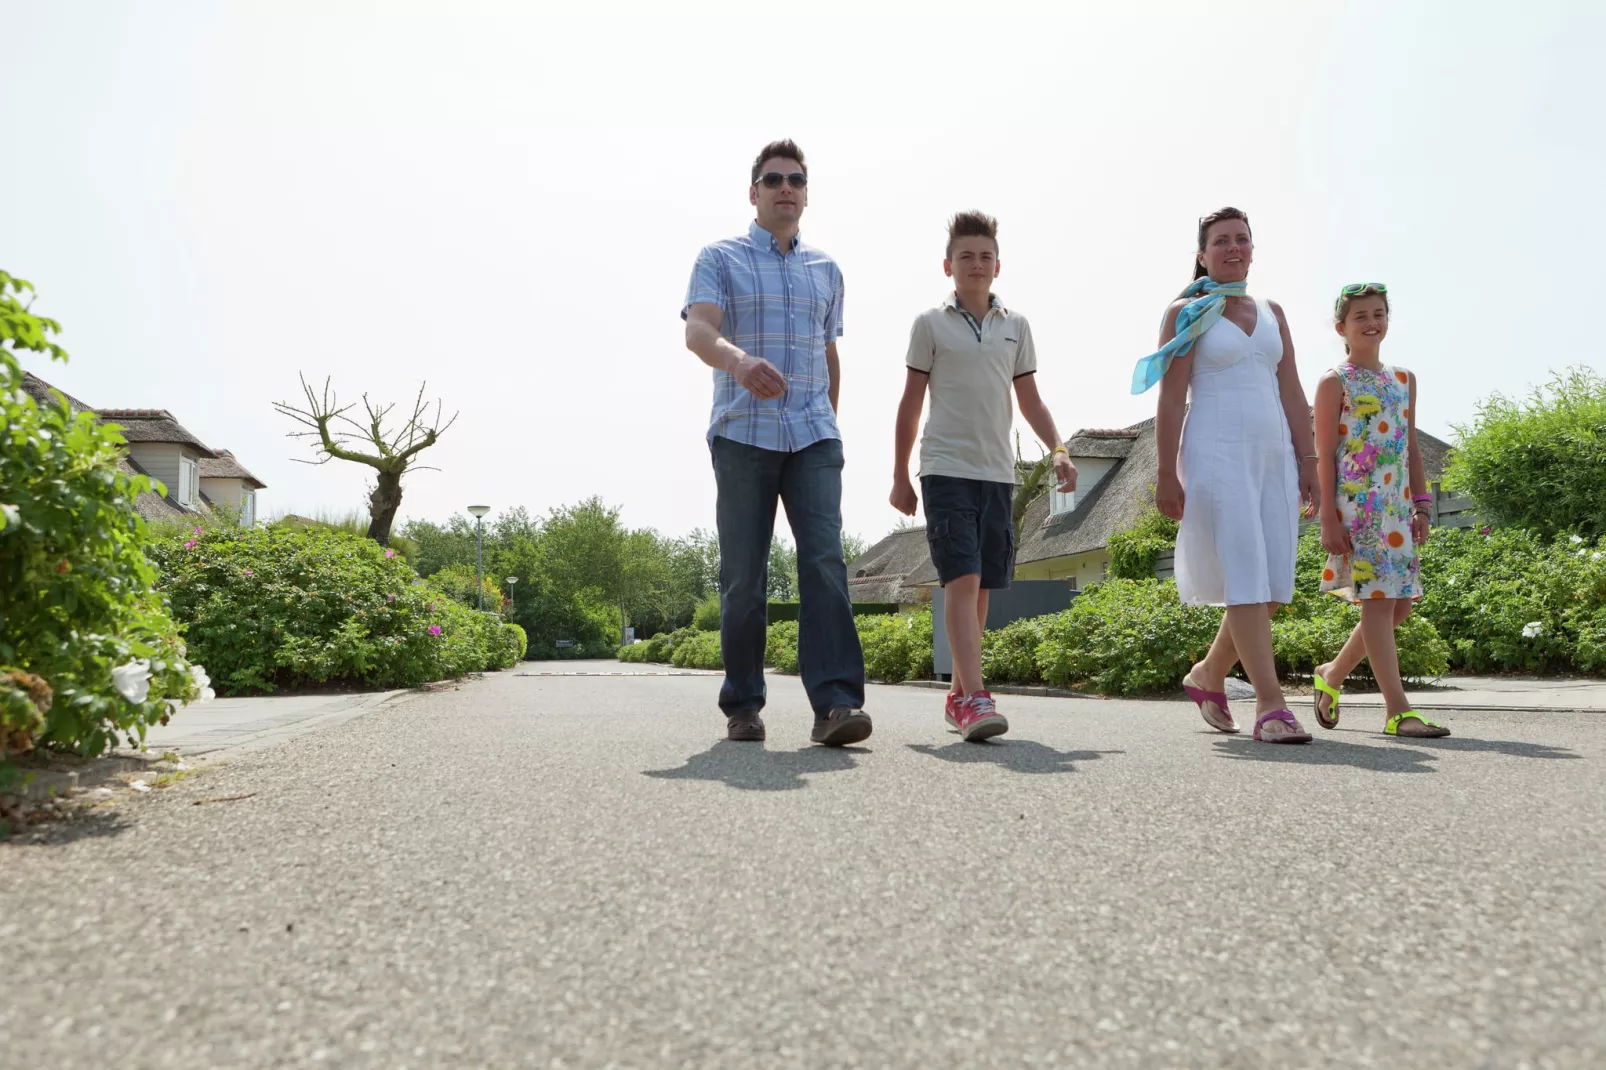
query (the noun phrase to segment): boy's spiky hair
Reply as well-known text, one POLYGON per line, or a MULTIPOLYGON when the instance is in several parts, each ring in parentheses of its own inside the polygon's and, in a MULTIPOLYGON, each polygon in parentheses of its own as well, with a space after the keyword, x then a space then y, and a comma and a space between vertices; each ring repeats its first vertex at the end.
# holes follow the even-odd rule
POLYGON ((946 256, 951 259, 955 241, 960 238, 975 236, 985 237, 993 240, 996 251, 998 223, 996 219, 979 211, 959 212, 949 222, 946 256))

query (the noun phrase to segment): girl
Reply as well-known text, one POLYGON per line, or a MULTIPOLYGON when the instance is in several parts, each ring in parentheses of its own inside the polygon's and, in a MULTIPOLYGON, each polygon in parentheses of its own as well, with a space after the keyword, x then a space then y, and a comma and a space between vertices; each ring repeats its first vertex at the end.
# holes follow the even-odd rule
POLYGON ((1283 311, 1274 301, 1250 297, 1245 290, 1254 246, 1246 214, 1226 207, 1199 220, 1193 282, 1167 310, 1158 352, 1140 361, 1133 379, 1134 394, 1160 383, 1156 428, 1159 468, 1155 502, 1162 513, 1181 522, 1175 555, 1178 592, 1184 603, 1226 606, 1223 623, 1207 656, 1184 677, 1183 686, 1209 724, 1220 732, 1237 733, 1224 692, 1224 678, 1240 660, 1256 692, 1255 740, 1301 744, 1312 739, 1290 711, 1277 677, 1270 627, 1271 613, 1292 599, 1300 502, 1314 500, 1316 463, 1306 398, 1298 378, 1292 341, 1283 311))
POLYGON ((1417 383, 1412 372, 1382 364, 1379 351, 1388 329, 1389 304, 1386 287, 1381 282, 1345 285, 1335 304, 1335 328, 1344 340, 1347 360, 1321 378, 1315 397, 1316 448, 1321 457, 1321 539, 1328 554, 1320 589, 1361 605, 1361 621, 1334 661, 1314 668, 1316 718, 1324 729, 1337 727, 1342 682, 1365 655, 1387 703, 1386 735, 1418 737, 1448 736, 1450 730, 1410 709, 1398 667, 1395 631, 1422 593, 1417 547, 1428 539, 1430 500, 1416 434, 1417 383))

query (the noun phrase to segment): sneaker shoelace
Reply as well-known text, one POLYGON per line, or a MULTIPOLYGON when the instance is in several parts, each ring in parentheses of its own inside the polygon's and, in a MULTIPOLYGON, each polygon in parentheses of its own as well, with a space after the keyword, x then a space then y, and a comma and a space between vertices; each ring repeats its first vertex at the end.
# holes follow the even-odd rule
POLYGON ((997 713, 996 704, 990 696, 979 694, 967 699, 965 703, 975 716, 985 716, 997 713))

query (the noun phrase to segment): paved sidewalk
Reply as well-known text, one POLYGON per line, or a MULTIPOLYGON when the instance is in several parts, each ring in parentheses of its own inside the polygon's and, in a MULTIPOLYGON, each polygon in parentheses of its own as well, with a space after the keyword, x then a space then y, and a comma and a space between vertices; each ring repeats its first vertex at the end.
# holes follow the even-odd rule
POLYGON ((179 710, 166 726, 154 726, 146 732, 146 750, 158 753, 173 751, 187 759, 204 758, 210 761, 271 746, 305 733, 337 724, 413 692, 403 689, 383 692, 222 698, 203 703, 194 703, 179 710))

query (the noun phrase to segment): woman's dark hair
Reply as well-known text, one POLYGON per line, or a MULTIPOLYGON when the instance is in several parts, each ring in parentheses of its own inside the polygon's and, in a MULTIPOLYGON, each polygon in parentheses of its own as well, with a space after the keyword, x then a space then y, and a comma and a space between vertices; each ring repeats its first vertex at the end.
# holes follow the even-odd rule
MULTIPOLYGON (((1197 251, 1202 254, 1205 250, 1207 234, 1210 228, 1217 223, 1230 220, 1241 220, 1246 228, 1252 234, 1247 214, 1235 207, 1224 207, 1201 218, 1198 225, 1197 251)), ((1193 282, 1204 276, 1208 273, 1202 261, 1196 256, 1194 264, 1193 282)))

